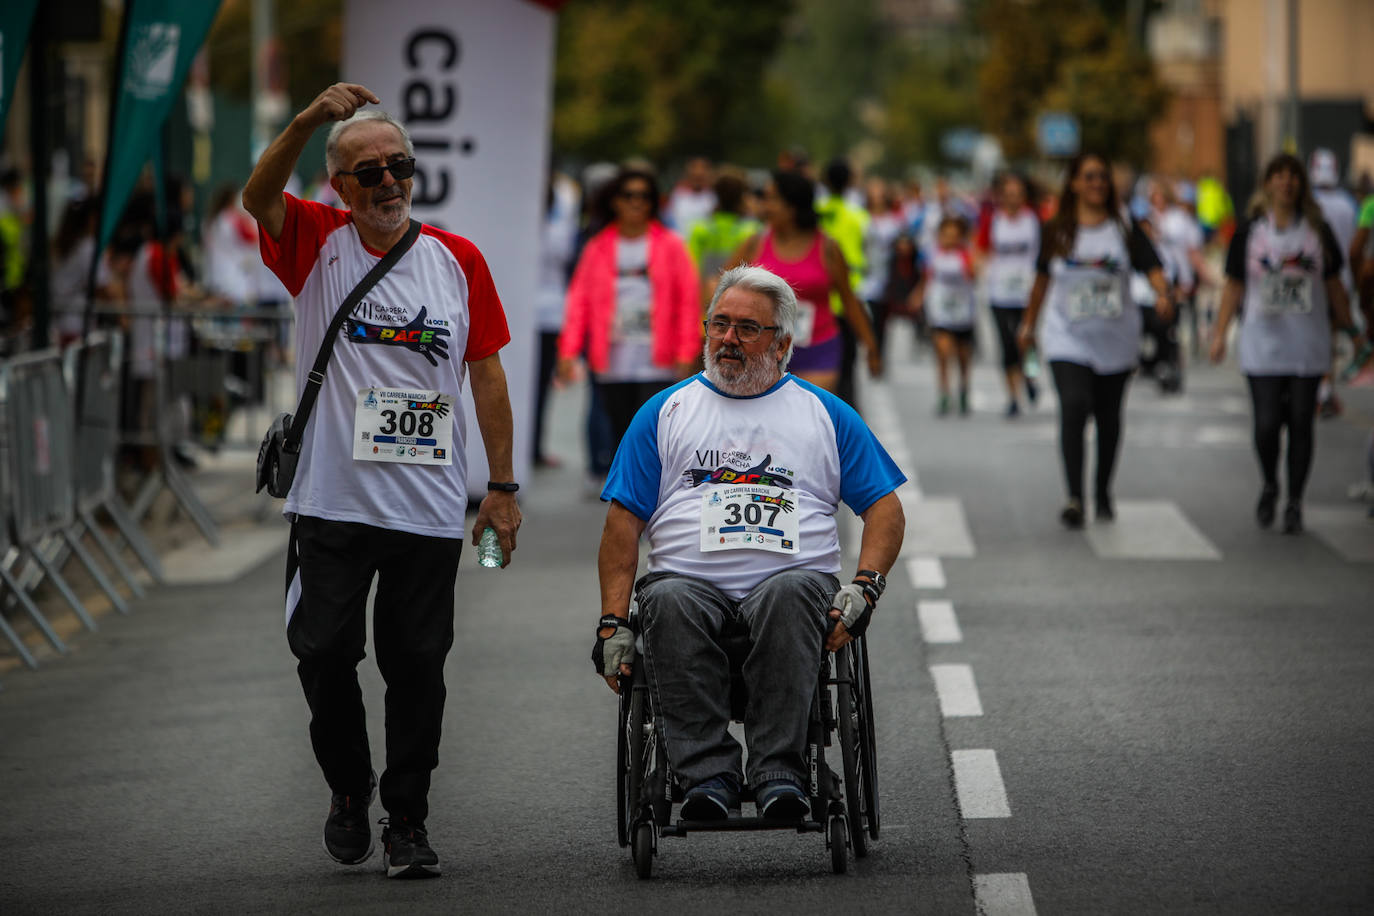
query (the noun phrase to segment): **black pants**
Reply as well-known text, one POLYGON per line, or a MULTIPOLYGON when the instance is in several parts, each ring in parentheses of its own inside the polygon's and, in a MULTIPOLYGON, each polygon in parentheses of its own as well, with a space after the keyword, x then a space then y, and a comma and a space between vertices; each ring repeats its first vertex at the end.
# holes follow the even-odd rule
POLYGON ((1153 352, 1148 359, 1141 359, 1141 369, 1145 374, 1172 382, 1173 378, 1179 371, 1179 356, 1177 340, 1179 316, 1176 311, 1167 322, 1159 317, 1154 306, 1141 307, 1143 334, 1153 342, 1153 352))
POLYGON ((380 785, 381 801, 390 815, 424 823, 431 772, 437 765, 446 690, 443 678, 443 665, 454 638, 454 588, 462 541, 400 532, 356 523, 301 517, 292 525, 287 564, 288 644, 299 661, 298 672, 312 716, 310 730, 313 749, 332 793, 365 795, 373 768, 356 665, 366 656, 366 601, 374 575, 379 576, 374 609, 374 638, 379 669, 385 681, 386 764, 380 785))
POLYGON ((1109 497, 1121 433, 1121 413, 1129 372, 1102 375, 1083 365, 1062 361, 1052 361, 1050 365, 1060 401, 1060 445, 1066 483, 1070 499, 1083 500, 1084 435, 1087 418, 1091 415, 1095 421, 1097 437, 1096 497, 1109 497))
POLYGON ((536 465, 545 459, 543 436, 545 416, 548 396, 557 362, 557 343, 560 333, 556 331, 540 331, 538 341, 539 353, 536 382, 536 394, 532 436, 532 459, 536 465))
POLYGON ((1258 456, 1265 486, 1278 489, 1277 471, 1280 448, 1281 430, 1287 426, 1287 455, 1288 499, 1295 502, 1302 499, 1314 452, 1314 427, 1320 378, 1291 376, 1247 376, 1252 397, 1254 445, 1258 456))
POLYGON ((664 381, 634 382, 605 382, 597 380, 597 387, 601 403, 610 422, 612 454, 616 451, 636 412, 647 400, 671 383, 664 381))
POLYGON ((1022 363, 1022 356, 1017 339, 1017 333, 1025 312, 1025 307, 1011 307, 995 306, 991 309, 999 338, 1001 355, 1001 363, 1003 370, 1019 368, 1022 363))

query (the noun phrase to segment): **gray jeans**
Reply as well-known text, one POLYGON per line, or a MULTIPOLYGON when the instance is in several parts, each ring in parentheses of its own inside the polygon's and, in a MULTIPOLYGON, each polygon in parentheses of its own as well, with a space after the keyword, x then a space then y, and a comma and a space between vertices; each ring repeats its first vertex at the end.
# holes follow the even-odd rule
POLYGON ((768 577, 737 603, 705 580, 672 573, 649 573, 636 584, 648 679, 668 760, 686 787, 723 773, 740 780, 743 774, 741 746, 728 731, 730 716, 730 663, 721 641, 722 633, 737 627, 748 629, 750 645, 741 670, 749 698, 743 722, 748 750, 748 783, 756 786, 769 779, 786 778, 805 784, 804 756, 810 707, 817 686, 830 604, 839 584, 834 575, 797 568, 768 577))

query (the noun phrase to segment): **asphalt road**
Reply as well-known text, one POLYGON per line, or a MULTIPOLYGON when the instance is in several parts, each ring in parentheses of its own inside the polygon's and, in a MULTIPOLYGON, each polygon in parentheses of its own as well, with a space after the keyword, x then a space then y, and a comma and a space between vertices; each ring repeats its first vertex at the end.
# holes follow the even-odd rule
MULTIPOLYGON (((358 868, 336 867, 319 846, 329 796, 309 751, 306 710, 282 632, 282 559, 274 557, 230 584, 164 587, 38 671, 7 673, 0 703, 0 913, 442 912, 1047 913, 1321 913, 1374 911, 1374 716, 1374 525, 1344 491, 1359 475, 1374 414, 1374 388, 1347 391, 1345 417, 1321 423, 1309 502, 1310 532, 1295 539, 1257 529, 1250 517, 1258 489, 1243 384, 1232 368, 1195 370, 1184 397, 1165 399, 1138 381, 1130 392, 1115 525, 1063 532, 1053 404, 1008 423, 991 368, 977 369, 974 416, 936 420, 929 358, 912 362, 899 341, 888 382, 866 391, 873 423, 916 479, 907 490, 910 549, 895 570, 871 639, 885 829, 866 860, 837 878, 819 835, 721 835, 662 840, 652 881, 638 881, 614 831, 614 701, 587 661, 597 604, 594 552, 605 507, 586 498, 577 455, 578 395, 557 397, 552 437, 568 463, 531 481, 516 563, 505 571, 480 570, 465 556, 441 761, 432 789, 431 837, 447 873, 437 882, 386 882, 378 858, 358 868), (920 557, 943 576, 918 588, 905 562, 920 557)), ((376 754, 381 752, 381 684, 370 658, 362 667, 376 754)))

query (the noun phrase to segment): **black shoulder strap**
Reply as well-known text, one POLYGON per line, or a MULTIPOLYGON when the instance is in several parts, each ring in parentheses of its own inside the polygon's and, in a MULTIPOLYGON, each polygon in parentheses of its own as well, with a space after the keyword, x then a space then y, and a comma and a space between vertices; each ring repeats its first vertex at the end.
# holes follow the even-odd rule
POLYGON ((405 234, 359 282, 352 290, 336 312, 323 339, 283 445, 283 451, 293 454, 299 452, 305 427, 325 378, 325 371, 339 332, 347 316, 364 296, 412 246, 420 233, 421 223, 412 219, 405 234))

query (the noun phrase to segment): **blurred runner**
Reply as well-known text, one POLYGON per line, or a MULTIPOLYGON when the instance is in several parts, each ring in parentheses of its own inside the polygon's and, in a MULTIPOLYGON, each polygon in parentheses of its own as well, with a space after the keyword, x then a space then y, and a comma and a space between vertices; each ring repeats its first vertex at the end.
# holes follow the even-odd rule
POLYGON ((879 352, 885 354, 885 334, 888 315, 888 306, 885 296, 893 253, 893 244, 904 228, 899 199, 885 180, 875 176, 865 183, 866 207, 869 219, 864 235, 865 271, 857 292, 860 299, 867 304, 879 352))
POLYGON ((1340 272, 1344 261, 1337 241, 1310 192, 1306 173, 1298 158, 1283 153, 1266 166, 1261 190, 1231 242, 1226 264, 1226 282, 1211 348, 1211 360, 1219 363, 1226 355, 1226 331, 1237 310, 1243 306, 1239 350, 1240 370, 1247 376, 1253 404, 1254 442, 1264 482, 1255 513, 1259 526, 1267 528, 1274 522, 1279 491, 1277 471, 1282 429, 1287 428, 1288 500, 1284 511, 1283 532, 1290 535, 1303 531, 1301 503, 1314 449, 1314 421, 1320 377, 1330 368, 1332 325, 1355 336, 1340 272))
MULTIPOLYGON (((1356 229, 1357 206, 1353 197, 1340 186, 1339 165, 1336 156, 1328 149, 1320 148, 1313 151, 1309 159, 1309 175, 1312 195, 1335 239, 1342 256, 1350 250, 1356 229)), ((1340 415, 1341 403, 1334 390, 1332 375, 1329 371, 1323 376, 1318 392, 1319 415, 1324 419, 1340 415)), ((1354 293, 1350 269, 1343 265, 1340 274, 1340 279, 1348 297, 1354 293)), ((1336 352, 1333 346, 1333 361, 1336 352)))
POLYGON ((1059 518, 1067 528, 1081 528, 1084 522, 1083 483, 1085 426, 1089 414, 1095 419, 1097 443, 1095 509, 1098 521, 1112 521, 1115 517, 1111 486, 1121 433, 1122 406, 1130 374, 1138 360, 1142 320, 1136 307, 1128 308, 1130 270, 1144 271, 1156 295, 1156 310, 1165 318, 1172 316, 1172 305, 1157 253, 1138 226, 1127 226, 1106 157, 1089 151, 1072 159, 1055 217, 1044 228, 1035 281, 1018 338, 1024 350, 1033 345, 1042 305, 1047 308, 1041 351, 1051 367, 1060 401, 1060 447, 1069 499, 1059 518))
POLYGON ((688 161, 682 177, 670 193, 664 211, 664 222, 682 236, 687 236, 695 224, 710 217, 717 204, 717 198, 712 186, 714 177, 711 162, 704 157, 694 157, 688 161))
POLYGON ((999 336, 1004 376, 1009 398, 1006 414, 1010 418, 1020 415, 1019 393, 1024 383, 1028 401, 1034 405, 1038 396, 1037 384, 1023 371, 1023 359, 1016 338, 1035 277, 1035 265, 1040 246, 1040 221, 1029 204, 1027 181, 1019 175, 1008 173, 999 177, 994 188, 996 207, 978 244, 983 256, 983 273, 995 326, 999 336))
POLYGON ((848 267, 837 243, 819 229, 812 182, 800 173, 778 171, 764 190, 763 206, 766 228, 745 243, 726 266, 727 270, 744 263, 755 263, 786 279, 797 294, 799 313, 790 372, 833 393, 840 378, 842 339, 837 318, 829 306, 830 293, 838 294, 843 304, 843 318, 865 346, 870 373, 875 377, 882 375, 883 363, 866 313, 852 292, 848 267))
POLYGON ((544 424, 548 396, 557 362, 557 342, 563 323, 564 305, 569 273, 577 241, 579 200, 576 187, 571 180, 557 174, 551 175, 546 190, 546 205, 540 244, 540 268, 535 310, 538 333, 538 359, 534 424, 531 438, 533 463, 537 467, 558 467, 559 460, 544 450, 544 424))
POLYGON ((936 234, 936 246, 929 255, 922 284, 914 292, 915 308, 924 315, 935 346, 938 389, 937 415, 946 416, 951 408, 949 365, 951 358, 957 359, 959 371, 959 414, 965 417, 969 412, 969 373, 974 341, 975 299, 975 275, 971 253, 969 249, 967 225, 961 217, 950 215, 942 219, 936 234))
POLYGON ((1173 182, 1157 178, 1150 184, 1149 196, 1152 237, 1170 274, 1170 281, 1175 291, 1175 316, 1169 322, 1160 324, 1156 332, 1157 346, 1156 364, 1151 371, 1164 393, 1180 392, 1183 384, 1183 370, 1178 339, 1179 314, 1187 310, 1196 329, 1196 293, 1207 277, 1206 265, 1202 255, 1203 235, 1201 227, 1188 208, 1183 203, 1173 182))
MULTIPOLYGON (((826 166, 823 193, 816 206, 821 230, 837 243, 849 268, 849 280, 852 288, 857 289, 861 286, 866 268, 865 238, 869 217, 866 210, 850 202, 849 197, 853 175, 851 167, 845 158, 836 158, 826 166)), ((857 340, 847 323, 840 321, 839 326, 842 344, 840 375, 834 391, 849 404, 858 408, 854 386, 854 367, 857 354, 857 340)), ((828 300, 831 311, 838 317, 843 315, 844 307, 839 295, 833 291, 828 300)))
POLYGON ((744 216, 747 186, 743 178, 735 172, 724 172, 716 178, 714 189, 715 211, 709 217, 694 224, 687 236, 687 247, 697 267, 703 290, 703 306, 714 292, 716 281, 724 265, 741 245, 760 229, 758 222, 744 216))
MULTIPOLYGON (((1130 290, 1133 302, 1140 310, 1144 335, 1140 363, 1141 374, 1155 377, 1159 382, 1162 393, 1176 390, 1169 387, 1169 354, 1176 351, 1177 312, 1172 321, 1161 320, 1157 314, 1155 292, 1146 274, 1138 269, 1131 272, 1130 290)), ((1175 252, 1162 245, 1154 211, 1146 209, 1136 223, 1154 245, 1159 256, 1165 279, 1173 293, 1172 298, 1177 309, 1179 268, 1175 252)))
POLYGON ((563 327, 558 344, 558 374, 565 381, 574 377, 577 358, 585 357, 610 422, 613 442, 617 447, 636 411, 647 399, 667 385, 693 373, 702 347, 701 307, 697 272, 682 240, 659 222, 659 194, 655 177, 645 170, 630 168, 621 170, 607 192, 616 220, 590 240, 583 251, 568 289, 563 327))

